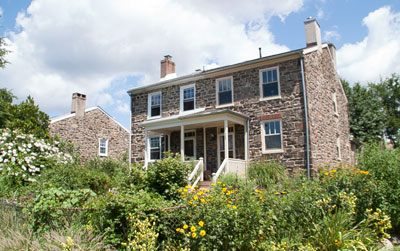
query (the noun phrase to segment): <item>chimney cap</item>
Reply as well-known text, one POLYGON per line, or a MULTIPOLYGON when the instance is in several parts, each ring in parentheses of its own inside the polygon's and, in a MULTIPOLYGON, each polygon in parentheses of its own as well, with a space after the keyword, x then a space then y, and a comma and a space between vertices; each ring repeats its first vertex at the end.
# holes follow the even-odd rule
POLYGON ((170 55, 166 55, 165 54, 164 59, 169 59, 173 57, 170 55))
POLYGON ((316 22, 317 25, 320 26, 317 20, 311 16, 309 16, 304 22, 304 24, 313 23, 311 22, 316 22))

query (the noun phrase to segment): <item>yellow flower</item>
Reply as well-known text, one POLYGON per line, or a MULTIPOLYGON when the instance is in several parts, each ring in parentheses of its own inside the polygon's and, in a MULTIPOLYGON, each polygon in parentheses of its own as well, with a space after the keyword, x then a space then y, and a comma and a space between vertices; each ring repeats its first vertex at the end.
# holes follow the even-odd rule
POLYGON ((369 171, 364 171, 360 170, 359 173, 362 174, 368 175, 369 173, 369 171))
POLYGON ((237 208, 234 204, 232 207, 233 209, 237 209, 237 208))
POLYGON ((198 222, 199 226, 203 227, 204 226, 204 222, 202 221, 200 221, 198 222))
POLYGON ((177 228, 176 231, 179 232, 180 232, 181 228, 177 228))
POLYGON ((275 192, 276 196, 277 195, 281 194, 279 192, 275 192))
POLYGON ((203 230, 201 230, 200 233, 201 236, 205 236, 206 232, 203 230))
POLYGON ((187 186, 186 184, 185 188, 189 188, 188 184, 187 186))
POLYGON ((123 246, 127 246, 127 244, 123 242, 120 244, 123 246))
POLYGON ((215 184, 213 183, 210 185, 215 186, 215 184))
POLYGON ((232 202, 233 201, 229 201, 227 202, 231 204, 232 202))
POLYGON ((329 175, 329 173, 327 172, 323 173, 326 175, 329 175))
POLYGON ((192 198, 194 198, 194 200, 198 200, 198 196, 196 195, 192 198))
POLYGON ((338 170, 332 170, 330 172, 334 173, 338 170))
POLYGON ((229 190, 226 194, 228 196, 231 194, 229 190))
POLYGON ((259 197, 260 201, 263 197, 261 196, 259 197))
POLYGON ((188 227, 188 225, 186 223, 183 227, 183 229, 187 229, 188 227))
POLYGON ((223 182, 219 181, 216 183, 220 184, 223 182))
POLYGON ((193 226, 189 229, 193 232, 197 231, 196 230, 196 227, 194 226, 193 226))
POLYGON ((223 192, 226 192, 227 190, 226 186, 225 188, 222 189, 223 192))
POLYGON ((185 187, 184 192, 188 192, 188 188, 187 190, 185 187))
POLYGON ((184 233, 184 230, 182 229, 179 230, 181 231, 179 232, 184 233))
POLYGON ((192 233, 192 237, 194 238, 198 235, 196 233, 192 233))
POLYGON ((231 205, 229 204, 227 204, 227 207, 231 207, 231 205))
POLYGON ((284 191, 280 193, 285 194, 287 193, 284 191))
POLYGON ((203 198, 201 198, 200 201, 204 203, 205 203, 205 199, 203 198))

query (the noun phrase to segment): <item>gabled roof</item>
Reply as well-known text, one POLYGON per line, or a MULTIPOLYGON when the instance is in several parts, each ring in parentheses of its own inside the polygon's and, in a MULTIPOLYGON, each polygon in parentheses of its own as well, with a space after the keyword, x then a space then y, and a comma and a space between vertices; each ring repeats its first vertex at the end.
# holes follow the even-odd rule
MULTIPOLYGON (((117 124, 129 133, 131 132, 128 130, 121 124, 105 111, 100 107, 98 105, 97 107, 93 107, 85 109, 85 113, 98 109, 99 110, 102 112, 117 124)), ((70 113, 68 114, 67 114, 51 118, 50 119, 50 124, 56 123, 56 122, 70 118, 75 117, 76 115, 76 113, 70 113)))

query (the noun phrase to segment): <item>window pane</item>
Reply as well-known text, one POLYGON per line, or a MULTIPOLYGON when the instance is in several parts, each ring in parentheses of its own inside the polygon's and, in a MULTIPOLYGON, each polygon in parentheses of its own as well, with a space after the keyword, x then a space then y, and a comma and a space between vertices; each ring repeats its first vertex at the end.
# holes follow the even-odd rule
POLYGON ((273 72, 273 76, 272 80, 273 82, 277 82, 277 70, 276 69, 271 72, 273 72))
POLYGON ((219 137, 220 141, 220 151, 223 151, 224 149, 224 136, 219 136, 220 138, 219 137))
POLYGON ((266 83, 267 81, 267 72, 262 72, 263 83, 266 83))
POLYGON ((154 160, 155 159, 160 159, 160 150, 158 149, 151 149, 150 154, 150 159, 154 160))
POLYGON ((270 84, 263 84, 263 97, 277 96, 279 94, 278 91, 278 83, 272 83, 270 84))
POLYGON ((281 135, 275 135, 271 136, 265 136, 266 148, 267 149, 281 149, 281 135))
POLYGON ((275 121, 275 130, 277 134, 280 134, 280 121, 275 121))
POLYGON ((184 99, 193 99, 194 97, 194 87, 190 87, 192 88, 188 88, 184 89, 184 99))
POLYGON ((266 135, 270 134, 269 123, 270 122, 265 122, 265 133, 266 135))
POLYGON ((232 92, 230 91, 226 91, 228 92, 223 92, 219 93, 219 105, 227 104, 232 103, 232 92))
POLYGON ((232 150, 233 148, 233 135, 228 135, 228 144, 229 150, 232 150))
POLYGON ((151 96, 151 103, 152 107, 154 105, 160 105, 161 98, 160 94, 155 95, 151 96))
POLYGON ((157 107, 152 107, 151 110, 151 116, 159 116, 160 114, 160 109, 161 111, 160 106, 155 106, 157 107))
POLYGON ((186 111, 190 110, 194 110, 194 100, 190 100, 188 101, 184 101, 184 105, 183 110, 186 111))
POLYGON ((100 152, 101 154, 105 154, 106 152, 106 148, 104 146, 100 146, 100 152))
POLYGON ((159 142, 159 138, 158 137, 156 138, 151 138, 150 140, 150 144, 151 148, 159 148, 160 144, 159 142))
POLYGON ((275 134, 275 123, 273 122, 269 122, 270 124, 270 128, 271 134, 275 134))
POLYGON ((268 84, 270 82, 272 82, 272 71, 268 71, 268 76, 267 80, 268 84))

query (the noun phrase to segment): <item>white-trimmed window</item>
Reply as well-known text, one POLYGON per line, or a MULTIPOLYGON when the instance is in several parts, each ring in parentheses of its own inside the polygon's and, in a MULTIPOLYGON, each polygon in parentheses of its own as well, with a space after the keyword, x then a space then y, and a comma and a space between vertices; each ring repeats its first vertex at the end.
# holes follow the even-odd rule
POLYGON ((229 105, 233 103, 233 78, 231 77, 227 77, 225 78, 221 78, 216 80, 217 100, 217 106, 229 105))
POLYGON ((161 152, 162 154, 161 147, 161 137, 159 136, 154 136, 149 138, 150 152, 150 160, 157 160, 161 159, 161 152))
POLYGON ((332 99, 334 111, 334 113, 337 117, 338 115, 338 111, 337 102, 336 93, 333 93, 332 95, 332 99))
POLYGON ((99 138, 99 156, 108 156, 108 139, 103 138, 99 138))
POLYGON ((195 110, 196 95, 195 84, 191 84, 191 85, 182 86, 180 89, 180 110, 181 112, 185 112, 195 110))
POLYGON ((274 120, 270 121, 262 121, 261 125, 262 139, 262 147, 263 153, 272 153, 281 152, 283 151, 282 132, 282 121, 280 120, 274 120))
POLYGON ((340 143, 340 136, 337 136, 336 139, 336 144, 337 152, 338 160, 341 160, 341 156, 340 143))
POLYGON ((160 118, 161 116, 161 90, 160 92, 150 93, 148 96, 148 117, 151 118, 160 118))
POLYGON ((280 91, 279 72, 279 68, 277 67, 273 67, 275 68, 271 68, 260 70, 260 93, 261 99, 270 99, 280 97, 280 91))

